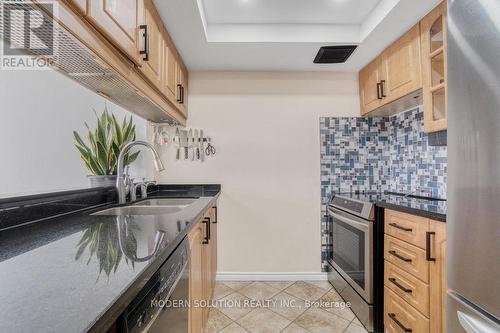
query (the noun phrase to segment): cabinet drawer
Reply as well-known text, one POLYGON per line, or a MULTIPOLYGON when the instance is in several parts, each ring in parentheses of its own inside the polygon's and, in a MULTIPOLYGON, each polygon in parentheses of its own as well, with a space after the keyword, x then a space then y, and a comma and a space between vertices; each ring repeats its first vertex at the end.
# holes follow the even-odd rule
POLYGON ((402 240, 417 246, 421 248, 425 248, 425 241, 426 231, 428 231, 429 219, 391 210, 385 210, 385 233, 402 240))
POLYGON ((428 284, 428 274, 429 266, 426 260, 425 251, 417 247, 397 239, 388 235, 384 235, 384 258, 391 263, 418 278, 428 284))
POLYGON ((395 293, 423 314, 424 316, 429 317, 429 286, 412 275, 398 268, 394 265, 386 261, 385 263, 384 276, 384 285, 395 293))
POLYGON ((429 320, 408 304, 402 299, 385 286, 384 291, 384 323, 386 332, 393 333, 407 332, 422 333, 429 333, 429 320))

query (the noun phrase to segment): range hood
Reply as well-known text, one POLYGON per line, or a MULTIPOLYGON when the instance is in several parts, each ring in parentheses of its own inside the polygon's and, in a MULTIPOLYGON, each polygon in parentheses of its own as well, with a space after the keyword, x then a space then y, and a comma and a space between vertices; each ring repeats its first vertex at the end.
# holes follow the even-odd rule
MULTIPOLYGON (((91 90, 145 119, 158 123, 180 124, 182 120, 173 117, 148 97, 143 94, 127 80, 119 74, 96 54, 77 39, 73 34, 62 27, 48 14, 44 13, 45 19, 53 21, 53 33, 49 27, 46 31, 37 30, 37 34, 54 34, 54 55, 49 57, 52 68, 91 90)), ((23 1, 17 5, 30 9, 38 8, 34 3, 23 1)), ((30 51, 29 55, 40 58, 48 57, 35 51, 30 51)), ((4 39, 3 24, 0 24, 0 37, 4 39)), ((21 29, 24 27, 11 26, 11 29, 21 29)), ((13 34, 18 36, 21 34, 13 34)))

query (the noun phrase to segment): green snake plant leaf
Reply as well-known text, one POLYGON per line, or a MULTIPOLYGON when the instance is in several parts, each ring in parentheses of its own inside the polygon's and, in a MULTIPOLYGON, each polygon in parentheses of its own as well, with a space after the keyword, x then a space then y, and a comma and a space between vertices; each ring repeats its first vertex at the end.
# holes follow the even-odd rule
MULTIPOLYGON (((112 175, 116 174, 116 166, 119 154, 125 145, 136 139, 135 127, 132 116, 124 118, 121 124, 112 113, 110 113, 106 104, 103 111, 100 116, 94 110, 97 120, 96 128, 92 130, 89 125, 85 123, 87 130, 86 136, 87 142, 83 140, 79 133, 75 131, 73 133, 76 148, 79 152, 82 160, 91 173, 95 175, 112 175)), ((137 154, 133 154, 132 158, 129 155, 125 161, 125 165, 129 164, 137 158, 137 154)))

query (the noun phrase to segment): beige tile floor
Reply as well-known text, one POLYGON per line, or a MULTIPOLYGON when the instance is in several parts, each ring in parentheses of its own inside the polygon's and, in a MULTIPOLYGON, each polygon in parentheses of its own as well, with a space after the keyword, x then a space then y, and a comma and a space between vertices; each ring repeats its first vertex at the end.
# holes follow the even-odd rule
POLYGON ((350 309, 338 305, 343 300, 327 281, 294 281, 258 282, 225 281, 217 283, 214 293, 214 298, 218 301, 211 310, 205 333, 324 333, 367 333, 359 322, 350 309))

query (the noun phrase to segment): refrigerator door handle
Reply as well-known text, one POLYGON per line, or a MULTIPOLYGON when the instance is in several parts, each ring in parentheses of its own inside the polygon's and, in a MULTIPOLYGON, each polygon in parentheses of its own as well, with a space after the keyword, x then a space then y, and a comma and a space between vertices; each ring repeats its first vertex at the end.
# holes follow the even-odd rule
POLYGON ((483 323, 476 319, 471 317, 460 311, 457 311, 457 313, 458 319, 461 325, 467 333, 497 333, 498 331, 497 329, 490 326, 484 323, 483 323))

